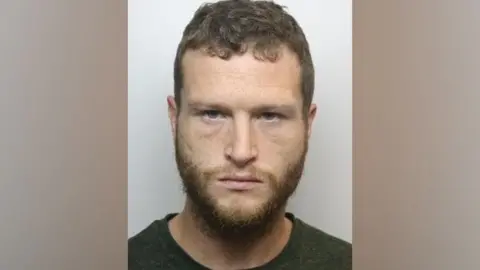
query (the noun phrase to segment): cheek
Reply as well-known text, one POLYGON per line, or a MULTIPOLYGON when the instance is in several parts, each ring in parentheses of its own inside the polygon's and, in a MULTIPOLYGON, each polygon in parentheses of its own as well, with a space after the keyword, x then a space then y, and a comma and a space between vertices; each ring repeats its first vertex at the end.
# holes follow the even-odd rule
POLYGON ((269 165, 272 170, 280 171, 286 168, 288 164, 296 162, 301 156, 304 150, 304 133, 297 130, 296 132, 286 131, 282 133, 278 133, 259 136, 258 146, 261 157, 260 158, 264 163, 269 165))
POLYGON ((185 152, 194 163, 201 167, 209 167, 217 165, 221 162, 222 152, 223 154, 222 142, 218 135, 214 136, 211 131, 203 129, 190 125, 190 126, 181 128, 183 134, 181 143, 183 143, 185 147, 186 151, 185 152))
POLYGON ((222 134, 224 134, 228 123, 223 123, 221 122, 208 124, 204 122, 198 118, 192 117, 188 117, 185 121, 183 127, 185 134, 188 134, 191 139, 200 142, 209 144, 207 143, 217 142, 223 138, 222 134))
POLYGON ((265 146, 268 150, 273 151, 282 156, 297 152, 302 149, 306 132, 304 126, 296 124, 297 125, 287 125, 280 127, 270 127, 266 126, 258 128, 257 137, 258 136, 260 144, 265 146))

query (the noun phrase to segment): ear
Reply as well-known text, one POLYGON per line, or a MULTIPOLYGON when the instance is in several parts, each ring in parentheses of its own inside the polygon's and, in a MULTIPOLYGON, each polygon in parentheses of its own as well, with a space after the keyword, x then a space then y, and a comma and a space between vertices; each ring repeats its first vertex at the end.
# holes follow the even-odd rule
POLYGON ((167 99, 168 107, 168 111, 171 128, 172 135, 174 138, 176 133, 177 119, 178 112, 177 114, 177 104, 176 104, 174 96, 168 96, 167 99))
POLYGON ((310 138, 312 131, 313 122, 315 118, 317 110, 317 106, 315 104, 311 104, 310 108, 309 109, 307 122, 308 126, 308 138, 310 138))

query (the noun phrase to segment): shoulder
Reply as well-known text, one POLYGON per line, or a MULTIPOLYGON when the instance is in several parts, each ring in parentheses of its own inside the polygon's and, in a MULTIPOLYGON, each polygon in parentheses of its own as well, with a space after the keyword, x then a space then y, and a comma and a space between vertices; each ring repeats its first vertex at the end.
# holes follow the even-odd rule
POLYGON ((327 269, 339 269, 346 270, 352 268, 352 247, 351 243, 334 236, 307 223, 297 218, 296 219, 296 225, 298 232, 299 241, 302 251, 303 260, 319 263, 323 265, 328 265, 327 269))
POLYGON ((158 243, 161 236, 161 227, 162 220, 156 220, 149 225, 144 229, 137 234, 132 237, 128 239, 128 255, 129 265, 137 264, 146 256, 155 252, 159 247, 158 243))
POLYGON ((301 235, 304 246, 309 247, 316 248, 321 247, 330 252, 336 254, 342 254, 347 253, 351 251, 351 243, 334 236, 307 223, 302 220, 298 219, 295 221, 297 222, 296 226, 300 228, 301 235))
POLYGON ((128 239, 128 245, 129 251, 135 251, 139 249, 147 249, 157 243, 159 235, 161 235, 161 227, 162 220, 156 220, 150 224, 145 228, 141 231, 128 239))
POLYGON ((128 269, 132 270, 141 269, 151 269, 152 265, 164 265, 168 260, 170 251, 172 250, 168 235, 167 217, 166 219, 157 220, 153 222, 140 232, 128 239, 128 269))

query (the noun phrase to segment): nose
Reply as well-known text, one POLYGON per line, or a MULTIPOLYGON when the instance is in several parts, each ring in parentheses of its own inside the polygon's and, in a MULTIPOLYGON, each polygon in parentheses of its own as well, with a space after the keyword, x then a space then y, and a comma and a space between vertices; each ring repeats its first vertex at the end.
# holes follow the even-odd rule
POLYGON ((226 146, 225 152, 227 159, 239 167, 244 167, 252 162, 256 159, 258 155, 258 151, 255 143, 255 139, 252 133, 251 123, 247 117, 240 118, 235 119, 233 126, 232 131, 229 135, 231 136, 230 144, 226 146))

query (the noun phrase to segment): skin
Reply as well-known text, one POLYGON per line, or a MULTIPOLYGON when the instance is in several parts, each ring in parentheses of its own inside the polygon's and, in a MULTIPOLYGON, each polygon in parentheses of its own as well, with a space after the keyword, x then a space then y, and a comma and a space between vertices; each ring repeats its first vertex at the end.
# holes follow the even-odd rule
POLYGON ((284 216, 286 203, 296 188, 302 172, 313 120, 316 113, 316 106, 312 103, 307 115, 303 115, 303 101, 300 89, 300 65, 294 54, 286 48, 281 48, 281 57, 274 63, 256 60, 250 51, 240 56, 234 56, 227 61, 207 55, 201 51, 187 51, 183 59, 184 83, 181 106, 177 106, 172 96, 168 97, 169 114, 172 132, 176 142, 176 153, 177 163, 187 194, 186 204, 182 212, 170 222, 169 226, 173 237, 192 258, 204 266, 215 269, 245 269, 255 267, 266 263, 280 253, 288 241, 292 225, 284 216), (252 189, 240 192, 230 190, 220 184, 219 178, 233 173, 254 175, 259 181, 252 189))

